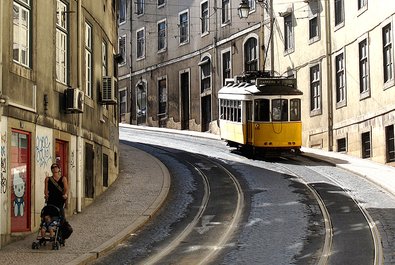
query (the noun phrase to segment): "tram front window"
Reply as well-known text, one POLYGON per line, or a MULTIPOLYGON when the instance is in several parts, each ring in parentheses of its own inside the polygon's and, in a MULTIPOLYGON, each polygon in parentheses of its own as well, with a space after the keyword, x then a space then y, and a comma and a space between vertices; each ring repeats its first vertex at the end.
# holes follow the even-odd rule
POLYGON ((275 121, 288 121, 288 100, 286 99, 274 99, 276 100, 272 100, 272 120, 275 121))
POLYGON ((290 102, 290 120, 293 121, 299 121, 301 120, 300 105, 301 100, 299 99, 291 99, 290 102))
POLYGON ((257 121, 270 121, 270 101, 267 99, 259 99, 255 100, 255 115, 254 120, 257 121))

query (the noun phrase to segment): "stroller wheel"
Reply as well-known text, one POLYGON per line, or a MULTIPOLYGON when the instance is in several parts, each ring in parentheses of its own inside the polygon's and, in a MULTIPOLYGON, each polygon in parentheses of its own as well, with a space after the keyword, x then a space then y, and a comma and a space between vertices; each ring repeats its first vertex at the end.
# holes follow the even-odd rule
POLYGON ((59 242, 55 241, 57 242, 53 242, 52 247, 53 250, 59 250, 60 246, 59 242))
POLYGON ((32 249, 39 249, 40 245, 36 242, 33 242, 32 245, 32 249))

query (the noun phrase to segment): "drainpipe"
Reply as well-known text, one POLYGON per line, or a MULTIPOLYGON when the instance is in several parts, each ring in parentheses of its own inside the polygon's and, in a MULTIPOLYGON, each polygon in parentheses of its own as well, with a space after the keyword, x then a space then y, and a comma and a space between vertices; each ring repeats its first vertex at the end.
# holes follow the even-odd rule
MULTIPOLYGON (((264 72, 265 70, 265 62, 266 60, 265 55, 266 57, 265 49, 269 48, 265 46, 265 29, 264 31, 265 24, 264 26, 265 15, 264 8, 261 8, 261 17, 260 34, 260 38, 261 38, 259 42, 260 42, 259 56, 260 60, 260 67, 262 67, 261 71, 264 72)), ((259 3, 256 4, 259 5, 259 3)), ((257 6, 256 7, 257 9, 257 6)))
MULTIPOLYGON (((77 148, 76 155, 76 183, 77 199, 76 203, 77 213, 80 213, 82 208, 82 150, 82 146, 83 146, 81 134, 82 128, 82 114, 79 112, 78 117, 77 139, 76 148, 77 148)), ((82 8, 81 4, 82 0, 78 0, 77 15, 77 85, 78 89, 82 89, 82 68, 81 70, 82 58, 81 44, 82 36, 81 28, 82 14, 82 8)))
POLYGON ((332 55, 331 34, 331 28, 330 5, 330 1, 325 1, 325 14, 326 46, 326 53, 327 73, 328 71, 327 78, 327 98, 328 106, 327 104, 328 110, 328 151, 333 151, 333 102, 332 79, 332 60, 331 53, 332 55))
MULTIPOLYGON (((3 86, 2 74, 3 62, 2 60, 3 56, 2 49, 3 41, 2 43, 3 37, 3 16, 3 1, 1 1, 0 6, 0 96, 2 93, 2 84, 3 86)), ((0 212, 1 216, 0 217, 0 250, 2 247, 1 243, 2 227, 2 223, 3 213, 1 210, 4 207, 1 207, 0 212)), ((2 195, 0 195, 0 205, 3 205, 2 200, 2 195)), ((0 112, 0 119, 1 121, 2 110, 0 112)), ((0 107, 0 108, 4 108, 2 107, 0 107)))

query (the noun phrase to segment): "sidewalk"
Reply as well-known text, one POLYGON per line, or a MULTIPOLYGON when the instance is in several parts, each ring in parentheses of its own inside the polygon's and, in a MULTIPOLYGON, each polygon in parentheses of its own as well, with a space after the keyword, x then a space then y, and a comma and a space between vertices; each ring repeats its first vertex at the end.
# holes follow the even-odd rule
POLYGON ((12 264, 44 264, 48 265, 55 264, 82 264, 94 258, 111 249, 143 225, 159 208, 166 198, 170 185, 170 177, 167 168, 158 160, 152 156, 135 148, 120 144, 120 173, 118 179, 109 189, 96 199, 94 203, 84 209, 81 213, 67 217, 73 227, 74 231, 70 238, 66 241, 66 246, 56 250, 52 250, 52 244, 48 244, 35 251, 30 247, 37 236, 36 232, 24 239, 5 246, 0 252, 0 261, 1 265, 12 264))
POLYGON ((395 196, 395 167, 388 166, 372 161, 368 159, 363 159, 340 153, 324 151, 319 149, 315 149, 302 147, 301 151, 302 151, 304 155, 313 157, 330 163, 337 167, 342 168, 359 176, 367 179, 378 186, 382 189, 390 193, 395 196))

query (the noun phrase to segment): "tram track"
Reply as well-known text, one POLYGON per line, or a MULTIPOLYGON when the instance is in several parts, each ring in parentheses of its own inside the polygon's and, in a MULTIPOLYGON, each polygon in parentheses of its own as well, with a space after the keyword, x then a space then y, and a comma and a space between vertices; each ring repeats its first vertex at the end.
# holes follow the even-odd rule
POLYGON ((200 203, 199 209, 193 218, 180 233, 163 248, 158 251, 138 264, 209 264, 225 246, 235 232, 240 221, 244 205, 244 195, 240 184, 237 179, 231 172, 218 162, 198 154, 183 153, 182 160, 197 172, 201 179, 204 189, 204 194, 200 203))
MULTIPOLYGON (((341 188, 341 184, 332 177, 317 171, 312 166, 305 166, 305 167, 336 185, 330 185, 323 182, 310 183, 305 180, 302 174, 297 173, 292 169, 286 166, 282 163, 274 163, 280 168, 284 170, 284 173, 296 177, 301 183, 305 185, 315 198, 320 208, 323 217, 325 228, 325 236, 324 243, 321 254, 317 263, 318 265, 335 264, 370 264, 379 265, 384 263, 383 258, 383 251, 379 231, 374 221, 367 211, 362 207, 360 202, 345 189, 341 188), (374 252, 370 259, 369 255, 361 256, 361 252, 371 250, 374 252), (364 237, 366 239, 363 243, 366 245, 361 244, 354 248, 352 243, 356 244, 355 239, 363 241, 364 237), (369 228, 370 240, 366 238, 367 234, 364 228, 367 227, 361 223, 365 222, 369 228), (361 257, 360 260, 356 257, 361 257)), ((284 158, 295 163, 295 159, 284 158)))

